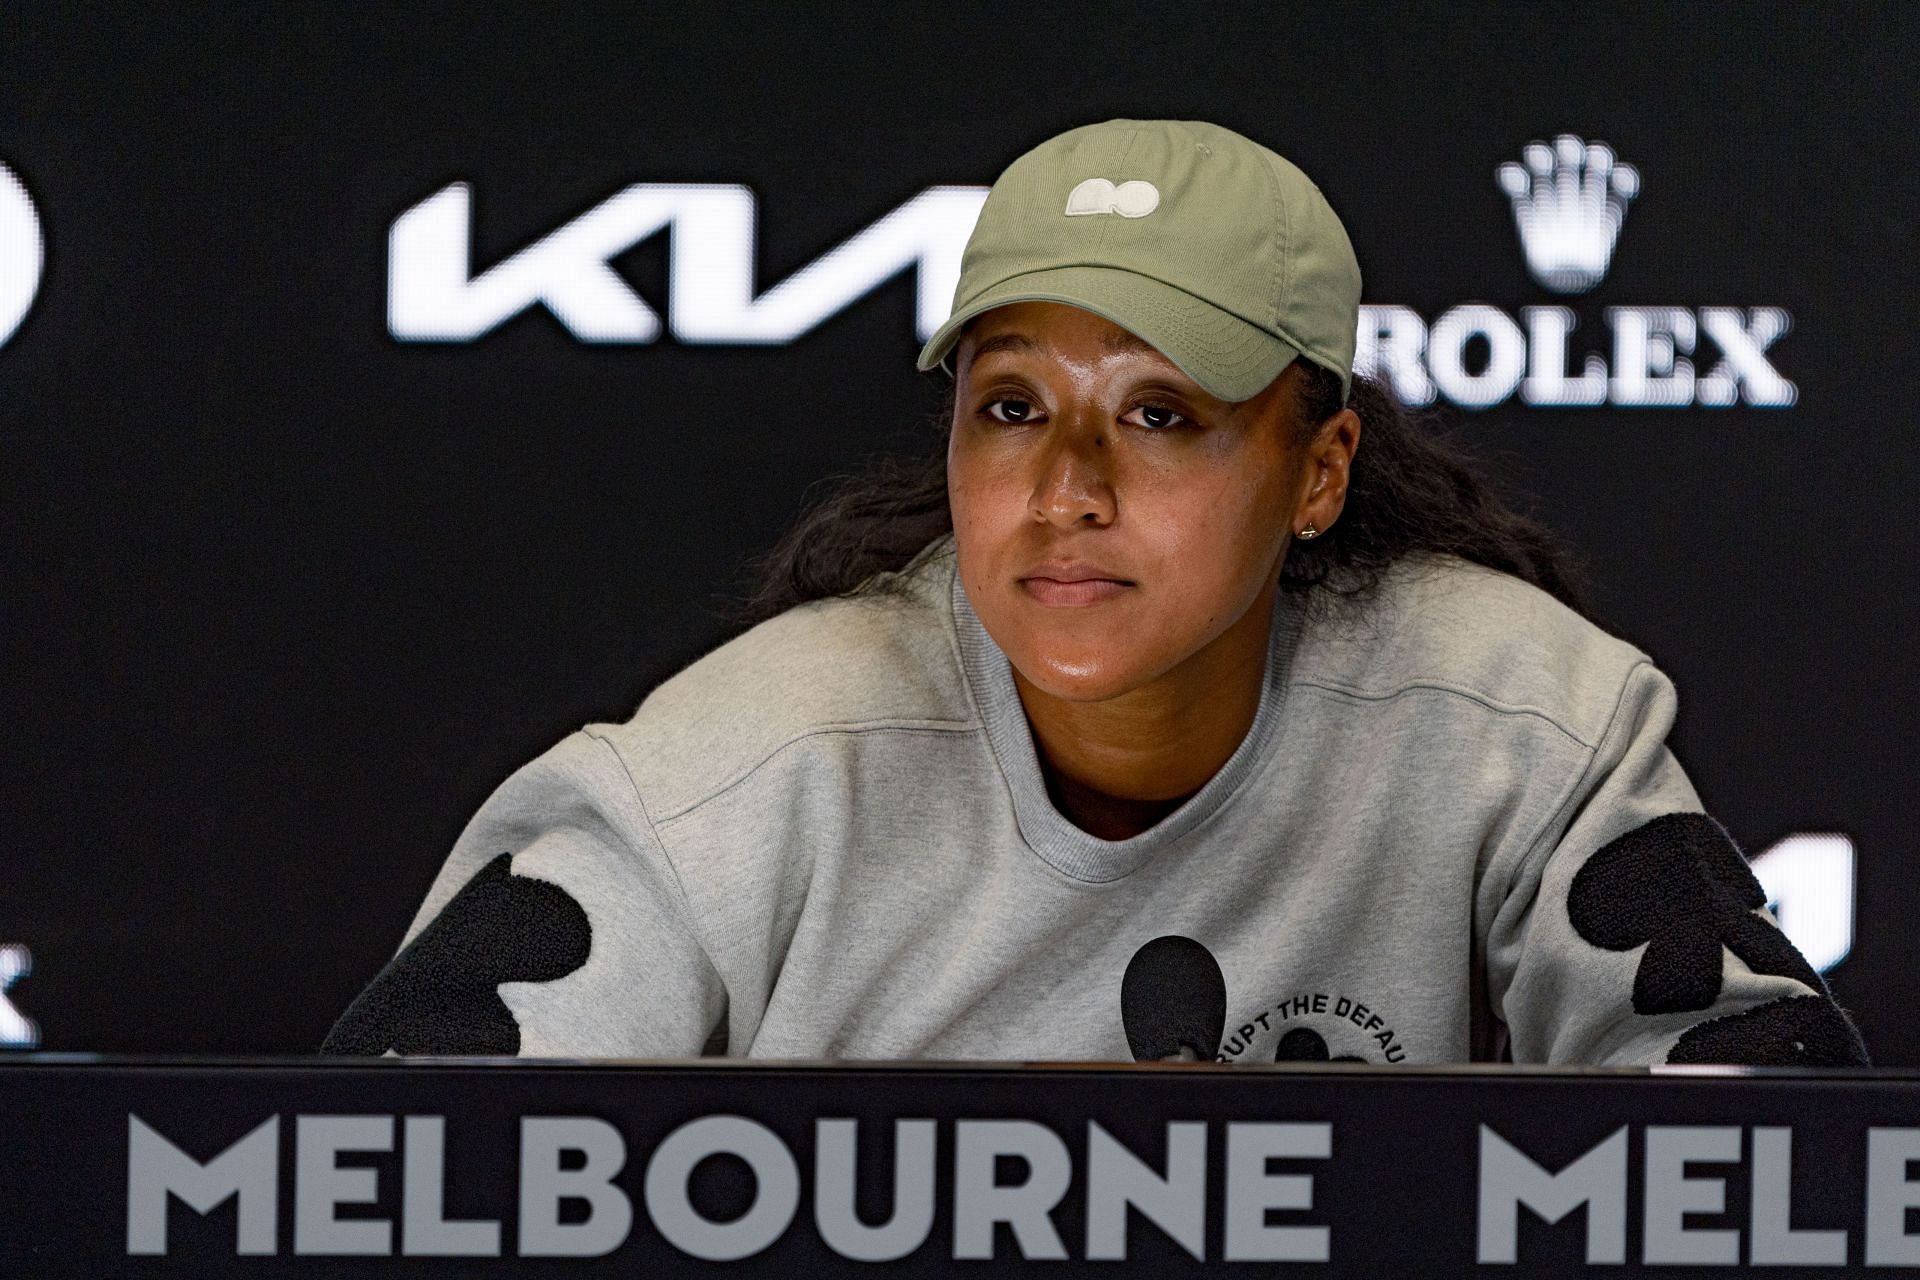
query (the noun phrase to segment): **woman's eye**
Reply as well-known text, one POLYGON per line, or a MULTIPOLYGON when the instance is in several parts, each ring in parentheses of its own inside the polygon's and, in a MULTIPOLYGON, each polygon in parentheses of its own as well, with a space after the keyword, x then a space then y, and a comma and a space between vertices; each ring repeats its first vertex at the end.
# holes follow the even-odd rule
POLYGON ((1155 429, 1168 429, 1184 424, 1190 424, 1191 420, 1176 411, 1161 405, 1148 404, 1139 406, 1130 413, 1129 417, 1121 420, 1126 421, 1135 414, 1138 418, 1138 424, 1155 429))
POLYGON ((1029 402, 1017 399, 1001 399, 989 403, 985 408, 989 415, 998 421, 1011 424, 1019 424, 1032 421, 1036 414, 1035 406, 1029 402))

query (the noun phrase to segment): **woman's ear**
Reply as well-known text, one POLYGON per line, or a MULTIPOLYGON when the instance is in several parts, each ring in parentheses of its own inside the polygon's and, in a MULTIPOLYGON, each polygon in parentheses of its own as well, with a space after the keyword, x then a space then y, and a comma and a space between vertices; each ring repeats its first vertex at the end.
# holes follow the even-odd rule
POLYGON ((1304 462, 1304 489, 1293 518, 1292 530, 1296 535, 1308 526, 1323 534, 1337 521, 1344 507, 1352 461, 1359 444, 1362 425, 1358 416, 1352 409, 1342 409, 1321 425, 1307 447, 1304 462))

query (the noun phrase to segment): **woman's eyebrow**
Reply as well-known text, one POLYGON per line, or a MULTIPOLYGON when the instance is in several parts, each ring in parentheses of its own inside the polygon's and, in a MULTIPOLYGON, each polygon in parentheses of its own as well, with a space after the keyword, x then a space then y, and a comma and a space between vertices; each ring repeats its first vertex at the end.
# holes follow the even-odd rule
POLYGON ((985 340, 975 348, 972 358, 976 361, 987 355, 1002 351, 1037 352, 1040 348, 1032 339, 1021 333, 1009 332, 985 340))
POLYGON ((1109 353, 1131 353, 1135 352, 1159 355, 1157 348, 1130 332, 1116 329, 1103 335, 1100 344, 1103 351, 1109 353))

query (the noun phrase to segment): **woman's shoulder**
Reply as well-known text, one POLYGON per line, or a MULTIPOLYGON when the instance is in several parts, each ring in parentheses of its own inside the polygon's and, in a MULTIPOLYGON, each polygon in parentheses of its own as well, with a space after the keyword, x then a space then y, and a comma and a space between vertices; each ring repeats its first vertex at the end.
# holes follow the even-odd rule
POLYGON ((1383 698, 1412 689, 1448 689, 1494 709, 1539 714, 1588 745, 1596 744, 1617 707, 1631 672, 1652 663, 1648 655, 1537 587, 1507 573, 1446 555, 1416 554, 1398 561, 1365 596, 1316 611, 1303 634, 1293 673, 1295 682, 1322 685, 1364 697, 1383 698))
POLYGON ((667 811, 684 807, 749 771, 789 744, 811 736, 899 729, 970 729, 978 726, 958 663, 950 600, 955 561, 950 537, 931 543, 900 570, 871 579, 858 594, 807 602, 766 620, 701 657, 654 689, 626 724, 593 726, 624 758, 649 803, 667 811))

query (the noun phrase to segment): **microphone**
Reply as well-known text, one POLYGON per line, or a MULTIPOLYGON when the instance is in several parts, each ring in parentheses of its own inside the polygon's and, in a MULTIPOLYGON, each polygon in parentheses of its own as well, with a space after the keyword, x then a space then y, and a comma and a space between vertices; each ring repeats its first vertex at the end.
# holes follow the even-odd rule
POLYGON ((1207 1061, 1215 1059, 1226 1022, 1226 983, 1218 962, 1203 944, 1181 935, 1164 935, 1145 944, 1131 957, 1122 980, 1121 1012, 1128 1043, 1136 1061, 1174 1060, 1207 1061))

